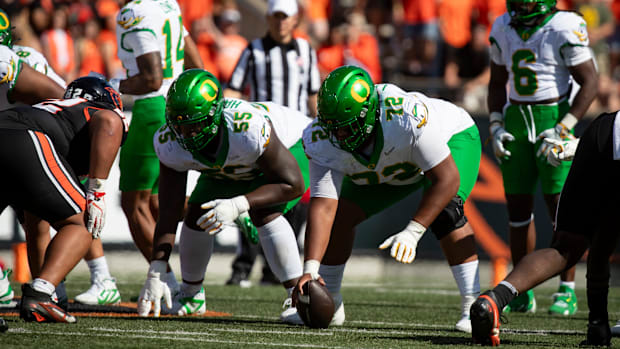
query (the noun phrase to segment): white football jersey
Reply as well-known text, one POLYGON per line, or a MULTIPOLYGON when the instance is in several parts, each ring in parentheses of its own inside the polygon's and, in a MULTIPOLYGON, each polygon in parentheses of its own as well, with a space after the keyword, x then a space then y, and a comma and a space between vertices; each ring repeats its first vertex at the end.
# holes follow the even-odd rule
POLYGON ((218 150, 217 158, 213 163, 197 159, 177 142, 173 133, 166 124, 155 133, 153 141, 155 150, 160 161, 167 166, 177 171, 195 170, 205 172, 216 178, 238 180, 252 180, 260 174, 256 161, 263 153, 274 131, 285 147, 290 148, 300 140, 304 128, 310 123, 310 119, 298 111, 269 102, 255 103, 250 103, 243 100, 230 98, 224 100, 223 121, 226 131, 218 150))
POLYGON ((21 69, 21 65, 23 62, 18 55, 6 46, 0 44, 0 110, 4 110, 9 108, 13 105, 8 100, 8 92, 14 87, 21 69))
MULTIPOLYGON (((380 84, 375 86, 379 93, 380 117, 375 127, 378 136, 371 156, 367 159, 338 148, 332 144, 317 121, 304 130, 303 140, 306 153, 310 161, 322 167, 338 173, 334 178, 345 175, 358 185, 380 184, 401 185, 413 184, 421 179, 423 172, 432 168, 449 156, 450 152, 447 142, 453 135, 474 125, 474 121, 465 110, 451 103, 438 99, 430 98, 420 93, 414 92, 408 93, 393 84, 380 84)), ((335 190, 318 190, 322 192, 334 193, 335 190)), ((315 187, 316 183, 311 183, 311 187, 315 187)))
POLYGON ((66 83, 52 68, 49 64, 45 57, 39 52, 33 48, 25 46, 14 45, 12 49, 21 59, 34 69, 43 74, 49 77, 57 83, 64 88, 66 88, 66 83))
MULTIPOLYGON (((588 48, 589 41, 585 22, 582 17, 572 12, 560 11, 550 16, 547 22, 539 28, 532 32, 519 32, 509 24, 511 20, 508 12, 497 18, 493 25, 489 39, 492 44, 492 59, 496 64, 505 66, 509 74, 509 99, 525 102, 529 102, 553 99, 567 94, 571 81, 571 76, 566 63, 565 48, 578 47, 588 48)), ((570 65, 576 65, 592 59, 590 50, 586 49, 575 60, 574 56, 570 65)))
POLYGON ((158 91, 135 97, 139 99, 162 95, 165 96, 172 82, 183 71, 184 59, 184 38, 187 34, 182 23, 181 11, 176 1, 172 0, 134 0, 124 6, 118 14, 116 31, 118 51, 118 56, 127 71, 127 76, 131 77, 139 73, 136 58, 147 53, 159 51, 163 70, 163 83, 158 91))

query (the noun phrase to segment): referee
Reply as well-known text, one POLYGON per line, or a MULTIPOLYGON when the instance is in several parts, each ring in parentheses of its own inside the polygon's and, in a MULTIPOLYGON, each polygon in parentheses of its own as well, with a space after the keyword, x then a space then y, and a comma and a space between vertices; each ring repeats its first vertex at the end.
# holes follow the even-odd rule
MULTIPOLYGON (((298 22, 298 6, 295 0, 269 0, 267 15, 268 33, 263 37, 252 41, 243 52, 233 72, 224 94, 227 97, 240 98, 243 92, 249 92, 249 101, 271 101, 300 111, 314 118, 317 112, 317 93, 320 86, 320 79, 317 64, 316 53, 307 40, 293 37, 293 32, 298 22)), ((250 287, 248 278, 260 247, 249 242, 244 234, 240 234, 240 243, 237 256, 233 263, 233 274, 226 284, 250 287)), ((299 227, 305 218, 305 211, 301 203, 284 216, 289 220, 297 235, 299 233, 299 227)), ((261 284, 280 284, 265 262, 261 284)))

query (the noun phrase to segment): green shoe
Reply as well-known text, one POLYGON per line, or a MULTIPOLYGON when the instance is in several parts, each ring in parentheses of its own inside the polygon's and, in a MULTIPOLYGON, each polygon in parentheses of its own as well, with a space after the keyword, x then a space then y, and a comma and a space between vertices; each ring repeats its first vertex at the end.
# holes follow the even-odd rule
POLYGON ((575 314, 577 310, 577 298, 575 293, 573 289, 567 286, 561 285, 559 288, 558 292, 553 294, 553 303, 549 309, 549 314, 555 315, 568 316, 575 314))
POLYGON ((248 213, 247 212, 240 215, 235 221, 241 231, 247 238, 251 243, 256 244, 259 242, 258 233, 257 229, 253 223, 248 213))
POLYGON ((532 313, 536 313, 536 302, 533 290, 530 290, 525 293, 521 294, 512 300, 509 304, 504 307, 503 312, 506 313, 513 312, 532 313))

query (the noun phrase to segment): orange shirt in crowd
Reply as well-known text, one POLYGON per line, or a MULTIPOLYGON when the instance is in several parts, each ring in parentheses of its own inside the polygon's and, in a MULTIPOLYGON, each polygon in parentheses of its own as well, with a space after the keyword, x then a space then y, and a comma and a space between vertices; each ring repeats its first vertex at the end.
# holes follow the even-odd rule
POLYGON ((337 44, 335 45, 325 45, 321 47, 317 50, 317 61, 320 74, 322 79, 330 72, 344 64, 344 46, 341 44, 337 44))
POLYGON ((437 5, 436 1, 428 0, 403 0, 404 21, 409 24, 428 23, 437 19, 438 13, 437 5))
POLYGON ((204 69, 210 72, 220 80, 220 72, 218 67, 216 63, 215 53, 213 48, 215 44, 214 38, 209 34, 203 31, 196 40, 196 45, 199 53, 201 57, 203 63, 204 69))
POLYGON ((79 48, 80 65, 79 68, 79 76, 83 76, 88 75, 91 71, 99 73, 105 75, 106 73, 104 62, 97 45, 94 40, 89 40, 85 39, 80 41, 79 48))
POLYGON ((178 3, 181 9, 183 21, 187 30, 191 32, 192 25, 194 21, 212 13, 213 9, 213 0, 177 0, 178 3))
POLYGON ((356 42, 346 44, 346 45, 339 44, 320 47, 317 53, 318 66, 322 77, 341 65, 350 64, 360 66, 367 70, 371 77, 374 83, 381 83, 382 73, 379 57, 379 48, 377 40, 373 35, 366 33, 361 33, 356 42))
POLYGON ((445 42, 454 47, 459 48, 463 47, 471 40, 471 26, 470 22, 474 3, 473 0, 442 0, 439 6, 439 15, 440 31, 445 42))
POLYGON ((611 10, 616 21, 617 25, 620 24, 620 0, 613 0, 611 4, 611 10))
POLYGON ((116 37, 115 33, 106 29, 102 29, 99 34, 96 41, 100 51, 104 60, 108 59, 108 73, 105 75, 111 75, 107 77, 109 78, 118 77, 124 70, 121 62, 117 55, 118 49, 116 41, 116 37))
POLYGON ((506 13, 506 0, 476 0, 475 6, 479 12, 479 16, 478 22, 482 25, 487 26, 487 37, 489 36, 492 26, 496 19, 500 16, 506 13))
POLYGON ((226 44, 220 47, 216 54, 215 62, 220 71, 219 79, 222 81, 229 81, 237 62, 242 54, 243 50, 247 47, 248 43, 244 37, 236 34, 229 35, 224 35, 222 41, 226 44))
POLYGON ((306 14, 307 14, 311 21, 314 20, 327 20, 329 17, 331 11, 330 0, 313 0, 307 2, 306 14))
POLYGON ((60 29, 50 29, 41 34, 41 40, 44 53, 51 67, 62 77, 66 79, 72 73, 76 66, 75 61, 74 41, 67 31, 60 29))

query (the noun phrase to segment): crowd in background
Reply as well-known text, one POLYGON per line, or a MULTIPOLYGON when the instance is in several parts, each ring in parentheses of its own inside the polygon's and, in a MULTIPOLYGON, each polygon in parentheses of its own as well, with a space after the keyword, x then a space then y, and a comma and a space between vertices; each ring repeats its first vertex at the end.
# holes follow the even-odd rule
MULTIPOLYGON (((333 69, 344 64, 352 64, 364 67, 375 82, 396 81, 405 88, 448 99, 474 112, 484 112, 489 71, 488 34, 494 20, 506 11, 506 0, 392 0, 380 1, 358 0, 299 0, 300 9, 299 22, 295 35, 308 39, 317 51, 319 68, 323 77, 333 69)), ((54 70, 68 82, 93 70, 111 78, 125 75, 125 71, 116 55, 116 16, 124 1, 118 0, 1 0, 0 4, 11 18, 18 44, 32 47, 43 53, 54 70)), ((212 72, 225 84, 228 80, 242 51, 250 40, 263 35, 259 30, 242 34, 243 9, 261 0, 179 0, 185 25, 197 44, 206 69, 212 72)), ((595 53, 600 75, 600 95, 593 107, 605 110, 620 109, 620 0, 559 0, 557 8, 579 11, 587 22, 591 48, 595 53)))

